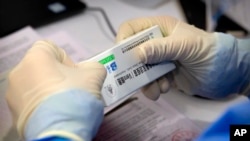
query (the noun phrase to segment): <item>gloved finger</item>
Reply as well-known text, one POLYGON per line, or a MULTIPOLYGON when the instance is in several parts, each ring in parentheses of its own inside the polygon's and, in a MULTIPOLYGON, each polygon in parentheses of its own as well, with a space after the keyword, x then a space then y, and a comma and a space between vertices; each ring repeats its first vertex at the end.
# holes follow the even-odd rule
POLYGON ((152 100, 157 100, 159 97, 161 93, 165 93, 169 91, 170 87, 170 84, 168 80, 165 76, 162 77, 145 86, 141 89, 142 93, 148 98, 152 100))
POLYGON ((154 17, 149 17, 133 19, 123 23, 119 28, 117 34, 116 38, 116 42, 120 42, 120 41, 129 37, 152 26, 156 25, 160 25, 159 26, 163 34, 163 36, 167 36, 167 35, 171 34, 178 22, 177 19, 174 18, 169 16, 152 16, 154 17))
POLYGON ((191 55, 199 52, 199 48, 189 47, 190 46, 188 45, 193 43, 189 43, 189 39, 185 39, 190 37, 178 38, 171 36, 163 38, 162 38, 158 38, 150 40, 140 45, 136 51, 141 61, 147 64, 148 63, 157 63, 165 61, 174 60, 184 61, 188 59, 189 55, 190 57, 191 55))
POLYGON ((145 86, 141 89, 142 93, 148 98, 152 100, 157 100, 159 98, 160 94, 161 93, 160 88, 157 81, 154 81, 149 84, 145 86))
POLYGON ((157 84, 158 83, 160 89, 160 93, 164 93, 168 92, 170 88, 170 84, 168 80, 165 76, 162 77, 157 80, 157 84))
POLYGON ((48 62, 52 63, 53 62, 58 62, 65 65, 73 67, 74 65, 74 63, 62 48, 57 47, 53 42, 49 41, 38 41, 33 44, 31 49, 27 52, 26 57, 32 59, 36 60, 36 58, 39 59, 40 62, 48 63, 49 64, 48 62))
MULTIPOLYGON (((88 80, 88 82, 82 82, 84 83, 88 83, 87 85, 88 87, 86 88, 89 92, 93 94, 98 98, 100 98, 101 90, 103 84, 106 77, 106 70, 103 65, 97 62, 82 62, 80 63, 79 63, 75 66, 79 69, 82 70, 82 74, 85 74, 84 77, 88 77, 83 80, 88 80)), ((81 79, 80 77, 79 79, 81 79)))

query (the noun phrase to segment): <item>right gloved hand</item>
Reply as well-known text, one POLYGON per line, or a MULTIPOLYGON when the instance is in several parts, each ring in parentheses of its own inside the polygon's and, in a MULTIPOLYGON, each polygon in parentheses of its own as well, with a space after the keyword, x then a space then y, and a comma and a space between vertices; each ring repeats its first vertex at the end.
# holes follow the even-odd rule
MULTIPOLYGON (((171 17, 165 16, 160 16, 158 17, 154 17, 140 18, 128 21, 122 24, 119 29, 117 37, 117 42, 118 42, 143 30, 155 25, 159 25, 164 38, 152 39, 138 47, 138 57, 145 63, 157 63, 170 60, 174 61, 177 67, 173 72, 173 82, 177 88, 187 94, 193 95, 197 95, 208 98, 216 99, 225 97, 233 93, 237 93, 241 92, 249 85, 250 71, 249 63, 250 41, 244 41, 240 42, 232 36, 220 33, 209 33, 171 17), (240 43, 243 47, 238 47, 240 43)), ((169 88, 170 84, 166 76, 165 76, 141 89, 145 95, 151 99, 156 100, 160 94, 166 92, 169 88)))

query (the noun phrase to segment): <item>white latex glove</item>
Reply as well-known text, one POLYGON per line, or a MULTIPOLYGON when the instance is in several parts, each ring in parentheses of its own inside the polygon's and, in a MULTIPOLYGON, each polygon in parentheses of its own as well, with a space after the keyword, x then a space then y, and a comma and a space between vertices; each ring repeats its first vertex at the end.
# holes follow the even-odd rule
MULTIPOLYGON (((76 89, 83 90, 88 93, 93 94, 98 100, 100 97, 100 91, 103 83, 106 76, 106 72, 104 67, 100 64, 96 62, 92 62, 75 64, 71 60, 62 49, 50 42, 44 41, 37 41, 32 47, 21 61, 9 74, 9 85, 7 90, 7 94, 6 98, 13 114, 14 122, 16 122, 18 131, 22 137, 24 134, 24 129, 26 125, 27 121, 32 113, 38 105, 42 103, 51 97, 55 94, 65 91, 69 89, 76 89)), ((30 123, 35 126, 40 123, 30 123)), ((76 111, 79 112, 85 112, 83 111, 76 111)), ((53 117, 48 117, 49 119, 53 117)))
POLYGON ((156 100, 161 94, 168 91, 170 84, 174 84, 177 88, 187 94, 200 96, 214 99, 223 98, 233 93, 239 93, 248 88, 249 91, 250 67, 249 63, 250 55, 250 40, 237 40, 232 36, 220 33, 209 33, 171 17, 165 16, 160 16, 158 17, 150 17, 134 19, 126 22, 120 26, 117 36, 117 42, 118 42, 138 32, 155 25, 159 25, 164 38, 154 39, 142 44, 138 48, 138 55, 144 63, 157 63, 170 60, 174 61, 177 67, 173 72, 173 83, 169 83, 167 77, 165 76, 143 88, 142 90, 147 97, 156 100))

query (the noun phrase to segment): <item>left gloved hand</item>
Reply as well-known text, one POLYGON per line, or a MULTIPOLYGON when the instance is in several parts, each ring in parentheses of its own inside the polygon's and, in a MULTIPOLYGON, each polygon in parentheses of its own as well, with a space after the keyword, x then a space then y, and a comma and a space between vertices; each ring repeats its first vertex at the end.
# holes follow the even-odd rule
MULTIPOLYGON (((10 72, 9 77, 9 84, 6 97, 11 110, 13 114, 14 121, 16 122, 18 131, 24 137, 24 129, 30 116, 37 107, 45 101, 49 99, 56 94, 71 89, 75 89, 82 90, 90 94, 88 97, 96 97, 94 99, 100 99, 100 91, 106 75, 106 71, 102 65, 96 62, 92 62, 82 63, 75 64, 67 55, 64 50, 58 47, 51 42, 41 41, 37 41, 33 46, 27 53, 21 62, 10 72)), ((68 99, 69 102, 73 99, 68 99)), ((82 101, 83 104, 86 101, 82 101)), ((86 112, 85 110, 80 112, 86 112)), ((38 123, 32 123, 35 124, 40 124, 38 123)))

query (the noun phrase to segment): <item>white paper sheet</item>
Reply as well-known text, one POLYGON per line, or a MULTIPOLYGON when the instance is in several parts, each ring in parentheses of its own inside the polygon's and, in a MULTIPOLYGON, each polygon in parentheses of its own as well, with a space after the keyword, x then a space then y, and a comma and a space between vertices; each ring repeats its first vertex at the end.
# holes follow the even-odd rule
POLYGON ((6 37, 0 39, 0 73, 2 73, 10 69, 16 65, 22 58, 27 50, 32 46, 30 45, 36 41, 36 40, 40 39, 40 36, 30 27, 26 27, 18 31, 14 34, 12 34, 6 37))

